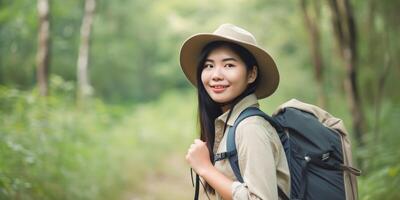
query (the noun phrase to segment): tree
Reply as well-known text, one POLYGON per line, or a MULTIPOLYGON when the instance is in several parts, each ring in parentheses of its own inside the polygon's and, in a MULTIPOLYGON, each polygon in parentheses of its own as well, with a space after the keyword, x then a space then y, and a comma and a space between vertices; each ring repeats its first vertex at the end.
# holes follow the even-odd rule
POLYGON ((77 97, 79 102, 83 101, 84 99, 92 94, 92 89, 90 85, 88 72, 89 54, 89 47, 90 37, 96 3, 95 0, 85 0, 85 10, 82 22, 81 29, 81 35, 79 51, 78 59, 77 64, 77 78, 78 92, 77 97))
POLYGON ((314 68, 314 75, 317 83, 318 93, 318 98, 317 102, 319 106, 324 107, 326 106, 326 100, 324 92, 324 79, 323 77, 324 65, 321 47, 320 32, 319 28, 320 8, 320 0, 314 1, 314 5, 310 4, 313 6, 314 15, 311 15, 310 9, 307 8, 307 0, 301 0, 301 6, 305 23, 309 33, 311 52, 314 68))
POLYGON ((352 116, 354 133, 359 146, 364 146, 364 137, 365 133, 364 126, 364 115, 362 109, 362 104, 357 83, 357 63, 358 59, 357 54, 357 35, 356 26, 351 5, 350 6, 349 0, 329 0, 329 5, 332 15, 332 24, 335 37, 337 41, 339 53, 345 65, 346 75, 344 83, 346 95, 352 116))
POLYGON ((37 58, 36 63, 37 61, 37 78, 39 90, 41 96, 48 96, 48 82, 49 66, 50 54, 49 56, 50 50, 50 36, 49 29, 50 31, 49 12, 49 4, 48 0, 38 0, 37 5, 39 20, 38 44, 37 58))

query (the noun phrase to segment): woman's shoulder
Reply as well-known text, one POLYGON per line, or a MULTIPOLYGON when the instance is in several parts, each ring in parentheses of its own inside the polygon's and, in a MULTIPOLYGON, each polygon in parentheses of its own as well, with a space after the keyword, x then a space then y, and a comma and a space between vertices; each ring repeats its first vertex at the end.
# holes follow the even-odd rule
POLYGON ((236 131, 236 136, 235 138, 238 149, 251 149, 255 144, 256 146, 261 145, 270 146, 275 158, 278 158, 283 150, 279 137, 274 127, 266 120, 260 116, 252 116, 245 119, 240 123, 238 125, 236 131))
POLYGON ((244 136, 249 137, 255 137, 262 138, 271 139, 275 140, 277 135, 275 128, 266 120, 263 117, 259 116, 252 116, 245 119, 239 123, 236 129, 236 138, 240 138, 244 136))
POLYGON ((249 128, 259 128, 264 129, 270 134, 275 134, 276 132, 275 128, 266 120, 263 117, 259 116, 250 116, 239 123, 237 127, 237 130, 245 130, 249 128))

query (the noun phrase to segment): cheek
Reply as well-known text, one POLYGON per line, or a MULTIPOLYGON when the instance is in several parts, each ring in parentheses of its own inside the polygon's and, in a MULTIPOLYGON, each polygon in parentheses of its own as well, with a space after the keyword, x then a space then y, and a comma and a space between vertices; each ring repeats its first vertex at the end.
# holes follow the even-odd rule
POLYGON ((231 74, 231 80, 240 85, 244 85, 243 84, 247 85, 248 80, 247 73, 245 70, 240 70, 238 71, 237 71, 231 74))
POLYGON ((200 79, 201 77, 201 83, 202 81, 203 85, 207 85, 205 84, 208 83, 208 76, 206 72, 204 71, 202 71, 201 74, 200 79))
POLYGON ((247 76, 244 76, 246 75, 242 73, 240 74, 236 74, 233 81, 235 83, 231 83, 235 85, 235 87, 233 87, 235 91, 235 93, 237 93, 239 94, 245 91, 245 90, 248 86, 248 81, 247 76))

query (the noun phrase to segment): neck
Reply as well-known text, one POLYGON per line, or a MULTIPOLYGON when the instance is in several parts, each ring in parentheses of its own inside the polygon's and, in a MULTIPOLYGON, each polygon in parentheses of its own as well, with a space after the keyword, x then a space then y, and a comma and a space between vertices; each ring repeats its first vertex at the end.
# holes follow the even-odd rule
POLYGON ((229 110, 231 106, 230 105, 230 104, 226 105, 221 106, 221 108, 223 112, 224 113, 229 110))
POLYGON ((247 92, 243 92, 242 94, 238 96, 234 99, 228 102, 224 103, 219 103, 219 105, 223 112, 224 113, 230 109, 231 107, 232 109, 232 105, 234 105, 251 93, 247 92))
POLYGON ((228 102, 223 103, 219 103, 219 105, 223 112, 224 113, 233 107, 232 105, 234 105, 240 101, 240 100, 244 98, 245 95, 243 94, 236 97, 236 98, 228 102))

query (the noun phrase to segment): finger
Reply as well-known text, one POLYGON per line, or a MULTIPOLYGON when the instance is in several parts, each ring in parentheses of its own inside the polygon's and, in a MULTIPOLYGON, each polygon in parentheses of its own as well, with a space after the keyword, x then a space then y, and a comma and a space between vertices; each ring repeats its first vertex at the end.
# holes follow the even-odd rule
POLYGON ((193 154, 194 149, 193 151, 193 149, 189 149, 187 154, 189 155, 193 154))
POLYGON ((188 154, 186 154, 185 158, 188 162, 189 161, 190 155, 188 154))

